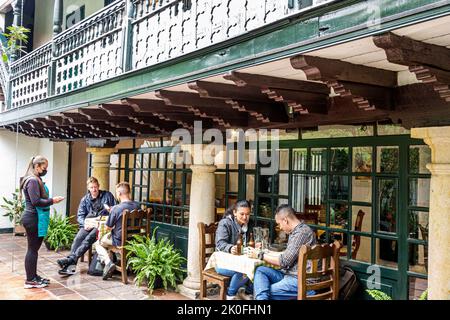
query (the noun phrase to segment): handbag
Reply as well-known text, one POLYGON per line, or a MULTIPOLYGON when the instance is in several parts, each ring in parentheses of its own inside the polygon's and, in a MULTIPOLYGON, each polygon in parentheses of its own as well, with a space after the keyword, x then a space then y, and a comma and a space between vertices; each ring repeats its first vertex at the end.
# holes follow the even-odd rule
MULTIPOLYGON (((44 237, 47 235, 49 223, 50 213, 50 207, 36 207, 36 209, 38 217, 38 237, 44 237)), ((44 188, 48 196, 49 190, 45 184, 44 183, 44 188)))

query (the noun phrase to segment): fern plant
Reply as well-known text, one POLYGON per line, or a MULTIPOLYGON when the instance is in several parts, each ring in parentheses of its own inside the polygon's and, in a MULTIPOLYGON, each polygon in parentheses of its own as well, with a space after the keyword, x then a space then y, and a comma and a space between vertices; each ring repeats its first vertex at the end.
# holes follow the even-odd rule
POLYGON ((383 292, 379 290, 370 290, 366 289, 366 292, 375 300, 392 300, 392 298, 390 296, 383 292))
POLYGON ((70 223, 69 217, 63 217, 57 214, 55 209, 54 214, 49 220, 49 225, 47 234, 44 240, 50 249, 57 251, 66 248, 70 247, 74 239, 78 229, 76 225, 70 223))
POLYGON ((126 246, 128 263, 126 267, 130 267, 136 276, 134 281, 139 287, 143 282, 147 282, 148 291, 151 295, 155 287, 155 282, 159 276, 165 290, 169 284, 172 288, 176 286, 176 281, 182 281, 186 270, 182 268, 182 264, 186 262, 179 249, 175 249, 169 240, 163 239, 156 241, 155 233, 155 229, 151 238, 138 235, 134 235, 133 239, 129 240, 126 246))
POLYGON ((14 226, 20 225, 21 218, 23 213, 25 209, 25 202, 24 200, 20 201, 19 197, 20 193, 19 189, 16 189, 14 193, 12 194, 12 198, 10 199, 3 197, 4 204, 0 206, 2 207, 1 208, 5 210, 7 212, 2 216, 8 217, 10 221, 14 224, 14 226))
POLYGON ((426 289, 420 296, 418 300, 428 300, 428 289, 426 289))

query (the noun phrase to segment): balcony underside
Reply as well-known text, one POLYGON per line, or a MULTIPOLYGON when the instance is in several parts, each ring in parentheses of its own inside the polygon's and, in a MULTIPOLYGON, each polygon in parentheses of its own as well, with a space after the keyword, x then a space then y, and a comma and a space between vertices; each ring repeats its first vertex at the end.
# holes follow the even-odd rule
POLYGON ((336 44, 339 37, 307 40, 288 45, 283 35, 291 26, 208 52, 204 50, 188 57, 121 75, 91 85, 54 96, 21 108, 0 114, 0 126, 32 136, 63 140, 157 136, 166 136, 179 127, 193 131, 194 121, 202 121, 203 129, 212 128, 223 130, 230 128, 307 128, 328 124, 358 124, 387 120, 408 127, 450 125, 450 48, 450 16, 445 16, 394 29, 382 23, 376 34, 359 37, 357 33, 347 33, 347 42, 336 44))

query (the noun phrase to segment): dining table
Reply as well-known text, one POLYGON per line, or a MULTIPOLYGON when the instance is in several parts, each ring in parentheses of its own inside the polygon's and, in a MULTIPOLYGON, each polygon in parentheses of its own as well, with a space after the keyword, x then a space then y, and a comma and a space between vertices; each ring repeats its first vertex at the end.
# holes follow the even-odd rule
MULTIPOLYGON (((239 255, 235 255, 227 252, 215 251, 210 257, 206 266, 205 270, 213 268, 220 268, 234 271, 239 272, 246 275, 252 282, 253 280, 255 271, 258 266, 265 265, 275 268, 277 268, 276 266, 270 265, 262 260, 255 258, 250 258, 245 254, 239 255)), ((273 251, 265 250, 265 255, 270 255, 277 256, 282 253, 273 251)))
POLYGON ((84 226, 87 227, 97 228, 98 232, 97 233, 97 239, 100 239, 108 232, 106 228, 106 222, 108 218, 108 216, 100 216, 98 217, 86 218, 84 222, 84 226))

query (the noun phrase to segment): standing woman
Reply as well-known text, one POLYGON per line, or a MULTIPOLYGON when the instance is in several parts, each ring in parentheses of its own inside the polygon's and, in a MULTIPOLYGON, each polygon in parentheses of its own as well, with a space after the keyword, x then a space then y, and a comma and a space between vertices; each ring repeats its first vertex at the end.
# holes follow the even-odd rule
MULTIPOLYGON (((48 161, 44 156, 36 156, 31 159, 25 176, 20 178, 20 190, 25 195, 26 207, 21 221, 26 231, 28 245, 25 260, 26 279, 24 288, 41 288, 49 285, 49 280, 40 277, 37 273, 37 268, 38 252, 44 238, 42 234, 47 232, 39 228, 38 214, 44 209, 54 204, 61 202, 65 198, 58 196, 53 198, 49 198, 48 190, 45 186, 41 178, 47 173, 48 161)), ((40 221, 42 226, 44 221, 40 221)))

